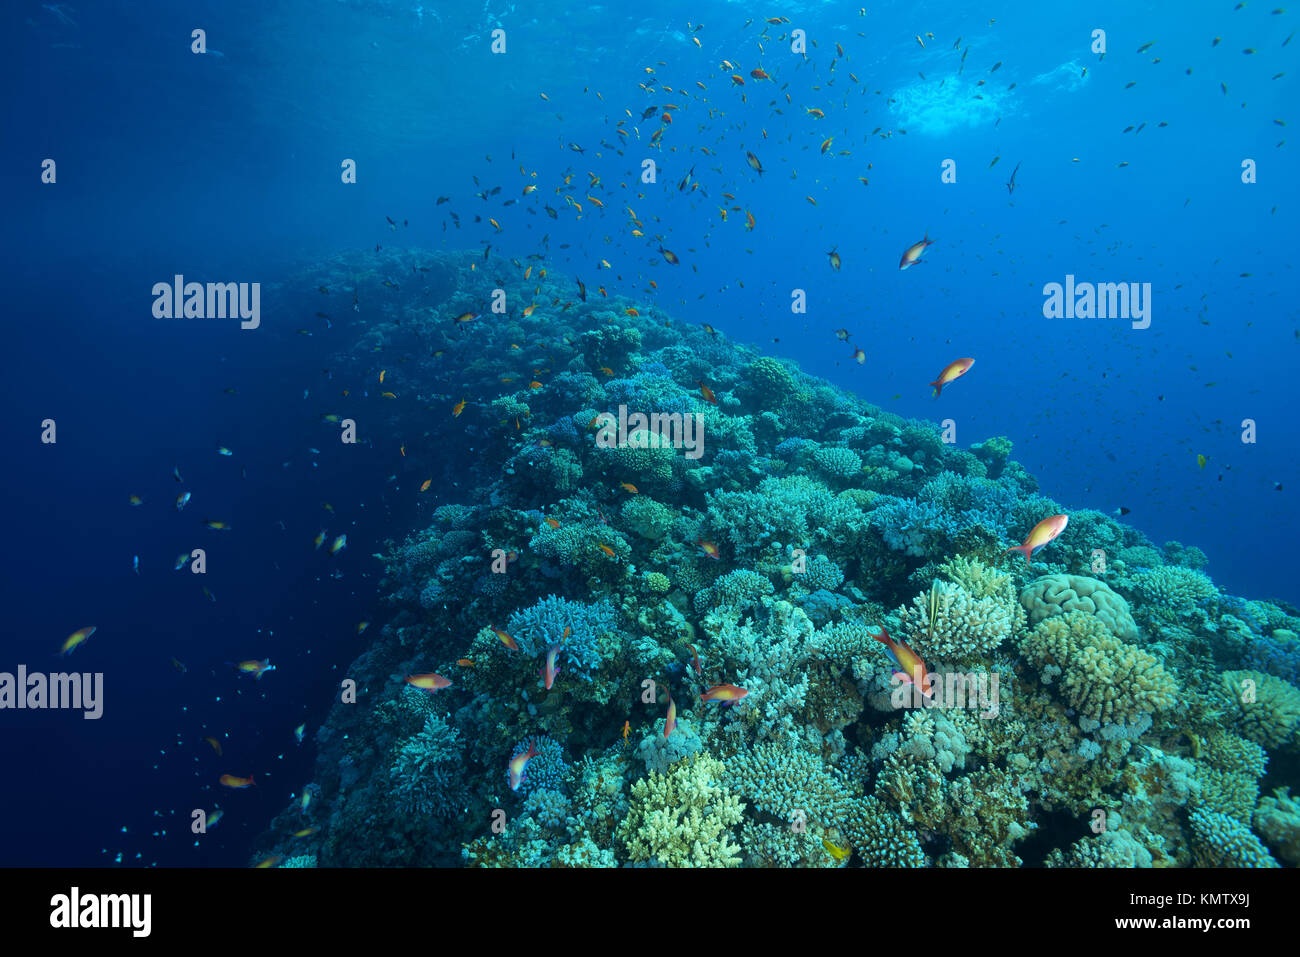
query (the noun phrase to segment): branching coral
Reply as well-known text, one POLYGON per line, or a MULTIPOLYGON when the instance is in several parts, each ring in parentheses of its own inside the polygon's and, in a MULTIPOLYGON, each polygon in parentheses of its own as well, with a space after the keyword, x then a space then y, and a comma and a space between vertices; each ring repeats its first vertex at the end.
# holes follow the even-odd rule
POLYGON ((1082 715, 1099 722, 1127 722, 1174 705, 1178 685, 1153 656, 1114 637, 1098 618, 1080 611, 1070 611, 1042 620, 1021 644, 1022 653, 1036 666, 1046 679, 1057 672, 1061 675, 1059 683, 1064 701, 1082 715))
POLYGON ((465 795, 462 784, 461 761, 463 746, 459 740, 459 732, 438 715, 430 715, 421 731, 401 744, 396 750, 390 769, 391 791, 394 802, 404 814, 443 818, 456 814, 465 795))
POLYGON ((1213 694, 1227 721, 1242 735, 1269 748, 1296 748, 1300 729, 1300 689, 1274 676, 1252 671, 1230 671, 1222 674, 1213 694))
POLYGON ((936 581, 930 590, 914 597, 912 606, 900 608, 897 612, 900 622, 898 636, 925 659, 950 659, 962 661, 985 657, 991 653, 1018 628, 1023 626, 1025 615, 1019 605, 1000 596, 975 598, 963 587, 936 581))
POLYGON ((732 841, 732 828, 741 821, 745 805, 722 784, 723 764, 706 754, 698 754, 676 765, 665 775, 655 772, 633 785, 628 814, 618 829, 618 837, 625 844, 630 859, 635 862, 656 861, 668 867, 731 867, 740 864, 740 847, 732 841))

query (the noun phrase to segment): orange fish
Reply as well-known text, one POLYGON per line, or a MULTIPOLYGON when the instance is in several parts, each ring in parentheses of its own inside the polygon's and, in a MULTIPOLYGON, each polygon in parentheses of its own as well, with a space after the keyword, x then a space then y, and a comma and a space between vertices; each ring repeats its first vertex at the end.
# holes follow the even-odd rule
POLYGON ((699 381, 700 392, 703 398, 708 402, 717 406, 717 400, 715 395, 710 388, 701 381, 699 381))
POLYGON ((232 775, 227 773, 220 776, 219 783, 225 787, 235 789, 244 789, 250 786, 255 786, 255 782, 252 776, 245 778, 232 775))
POLYGON ((616 552, 610 546, 598 541, 596 543, 599 549, 610 559, 617 560, 616 552))
POLYGON ((210 736, 204 738, 204 741, 210 744, 210 745, 218 756, 222 756, 223 752, 220 743, 216 738, 210 736))
POLYGON ((517 791, 522 781, 528 762, 541 753, 535 749, 534 744, 530 742, 528 750, 517 755, 509 762, 508 769, 510 786, 512 791, 517 791))
POLYGON ((467 399, 463 399, 454 406, 452 411, 453 417, 459 417, 464 411, 467 399))
POLYGON ((449 679, 434 673, 425 673, 406 677, 405 682, 415 688, 431 693, 435 693, 440 690, 449 687, 452 683, 449 679))
POLYGON ((938 399, 943 386, 964 375, 971 367, 975 360, 971 358, 960 358, 947 365, 942 371, 936 381, 929 384, 934 388, 934 398, 938 399))
POLYGON ((900 670, 894 673, 906 682, 915 684, 923 696, 932 699, 931 677, 928 673, 924 662, 910 647, 891 638, 882 625, 881 632, 874 637, 885 645, 891 659, 900 670))
POLYGON ((714 543, 707 541, 697 540, 696 544, 711 558, 715 560, 720 560, 720 555, 718 547, 714 543))
POLYGON ((459 658, 456 663, 460 667, 466 667, 471 668, 475 667, 474 662, 468 658, 459 658))
POLYGON ((761 68, 751 69, 750 77, 761 80, 770 78, 768 74, 761 68))
POLYGON ((664 737, 668 738, 676 726, 676 705, 669 694, 668 707, 665 723, 664 737))
POLYGON ((620 487, 624 490, 632 494, 638 494, 639 491, 636 486, 631 483, 625 482, 621 482, 620 487))
POLYGON ((745 697, 748 693, 747 689, 742 688, 729 684, 720 684, 709 689, 700 695, 701 701, 720 701, 727 705, 731 705, 745 697))
POLYGON ((478 318, 478 314, 467 312, 458 316, 453 320, 457 323, 463 323, 471 321, 474 319, 478 318))
POLYGON ((553 529, 560 527, 560 521, 553 517, 548 517, 544 519, 546 524, 553 529))
POLYGON ((1048 544, 1062 533, 1068 524, 1068 515, 1059 514, 1048 517, 1036 524, 1024 541, 1022 545, 1010 547, 1004 554, 1014 551, 1022 553, 1028 565, 1034 550, 1048 544))
POLYGON ((539 381, 534 380, 529 382, 528 387, 531 390, 537 390, 543 387, 543 384, 539 381))
POLYGON ((935 242, 928 240, 928 232, 922 241, 915 243, 907 248, 903 254, 900 261, 900 271, 920 262, 920 257, 925 248, 935 242))
POLYGON ((490 629, 501 641, 508 649, 516 651, 520 650, 516 640, 505 631, 491 626, 490 629))
POLYGON ((420 487, 420 492, 425 492, 430 488, 431 484, 431 479, 426 479, 420 487))
POLYGON ((559 671, 556 665, 556 659, 561 649, 559 645, 550 647, 546 656, 544 664, 540 670, 540 676, 543 678, 545 690, 550 690, 559 671))
POLYGON ((622 739, 624 748, 628 747, 630 730, 630 719, 625 721, 622 730, 622 739))

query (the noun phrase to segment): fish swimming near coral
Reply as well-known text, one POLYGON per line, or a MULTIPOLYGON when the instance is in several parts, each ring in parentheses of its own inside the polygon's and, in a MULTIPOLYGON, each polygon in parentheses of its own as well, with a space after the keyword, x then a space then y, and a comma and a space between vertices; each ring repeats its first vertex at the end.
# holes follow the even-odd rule
POLYGON ((1003 553, 1018 552, 1023 554, 1028 565, 1031 559, 1033 551, 1048 544, 1062 533, 1068 524, 1068 515, 1058 514, 1049 517, 1037 523, 1021 545, 1009 548, 1003 553))
POLYGON ((872 636, 886 646, 887 653, 899 670, 893 674, 905 683, 912 683, 925 698, 933 698, 931 675, 927 671, 924 661, 906 644, 891 638, 885 628, 881 626, 880 633, 872 636))
POLYGON ((720 684, 708 689, 699 696, 702 702, 720 701, 725 705, 733 705, 745 697, 748 693, 747 689, 728 684, 720 684))
POLYGON ((508 766, 509 784, 512 791, 517 791, 523 779, 527 765, 532 758, 537 756, 541 753, 535 748, 535 744, 530 742, 528 749, 512 758, 508 766))

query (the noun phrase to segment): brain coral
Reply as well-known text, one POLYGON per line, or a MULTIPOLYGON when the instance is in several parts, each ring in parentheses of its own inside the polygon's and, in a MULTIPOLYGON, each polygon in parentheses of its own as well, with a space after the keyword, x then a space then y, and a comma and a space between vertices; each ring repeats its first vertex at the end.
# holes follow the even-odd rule
POLYGON ((740 864, 740 847, 732 842, 732 827, 742 820, 744 804, 722 784, 723 764, 703 752, 678 763, 665 775, 655 772, 634 784, 628 813, 617 832, 627 848, 630 859, 635 862, 657 861, 668 867, 728 867, 740 864))
POLYGON ((639 495, 627 500, 621 510, 622 517, 629 529, 645 539, 661 540, 671 528, 675 520, 676 516, 671 508, 644 495, 639 495))
POLYGON ((1280 678, 1254 671, 1230 671, 1222 674, 1214 692, 1216 699, 1226 712, 1226 719, 1244 737, 1270 748, 1287 747, 1294 748, 1297 743, 1297 731, 1300 727, 1300 690, 1280 678))
POLYGON ((1100 619, 1080 611, 1069 611, 1041 621, 1021 644, 1022 653, 1042 672, 1045 680, 1058 672, 1061 676, 1059 682, 1064 701, 1084 716, 1100 722, 1126 722, 1174 704, 1178 690, 1177 685, 1155 657, 1114 637, 1100 619))
POLYGON ((760 357, 751 364, 746 375, 750 388, 761 401, 779 403, 784 401, 794 389, 794 380, 792 375, 779 360, 769 357, 760 357))
POLYGON ((1029 584, 1020 592, 1020 601, 1028 615, 1030 626, 1034 626, 1049 617, 1071 611, 1082 611, 1100 620, 1112 634, 1127 642, 1138 638, 1138 630, 1126 601, 1102 582, 1088 577, 1064 574, 1043 576, 1029 584))

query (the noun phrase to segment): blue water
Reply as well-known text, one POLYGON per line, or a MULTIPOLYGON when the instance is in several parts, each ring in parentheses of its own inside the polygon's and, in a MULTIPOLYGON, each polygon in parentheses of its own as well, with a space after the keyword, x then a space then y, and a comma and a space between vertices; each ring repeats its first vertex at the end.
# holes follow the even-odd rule
MULTIPOLYGON (((338 388, 325 374, 354 343, 304 309, 242 332, 234 322, 154 320, 150 287, 173 276, 272 283, 340 251, 372 248, 479 249, 522 259, 549 234, 550 267, 628 293, 655 278, 658 304, 680 324, 707 323, 904 416, 954 420, 960 446, 1004 434, 1045 493, 1073 508, 1119 509, 1151 539, 1200 546, 1222 591, 1300 603, 1292 548, 1297 521, 1294 252, 1296 56, 1296 15, 1262 3, 1160 5, 1011 3, 986 12, 911 3, 876 5, 684 3, 573 9, 530 3, 403 3, 14 3, 5 34, 5 336, 6 661, 51 668, 62 639, 87 623, 99 629, 73 661, 110 674, 108 720, 6 711, 3 739, 12 785, 0 800, 0 864, 244 865, 254 837, 311 776, 311 744, 296 745, 292 728, 323 721, 343 668, 365 646, 354 624, 381 620, 372 551, 418 525, 410 488, 425 476, 393 456, 394 435, 344 454, 320 422, 338 388), (1044 284, 1077 280, 1151 283, 1151 327, 1136 330, 1124 319, 1044 319, 1044 284), (801 65, 773 31, 759 54, 757 13, 788 16, 818 42, 801 65), (568 172, 583 183, 596 171, 607 206, 575 216, 551 190, 568 172), (192 546, 208 548, 210 600, 173 559, 192 546), (650 150, 643 108, 678 103, 661 150, 650 150), (189 813, 239 803, 198 848, 189 813), (238 679, 224 662, 269 656, 278 668, 261 682, 238 679), (977 362, 936 401, 927 385, 952 358, 977 362), (216 775, 255 770, 259 789, 217 794, 216 775), (898 257, 924 234, 935 240, 917 267, 899 271, 898 257), (350 537, 339 557, 311 547, 319 530, 350 537), (660 164, 657 185, 636 182, 645 157, 660 164), (617 121, 641 130, 618 155, 617 121), (521 198, 521 163, 544 186, 521 198), (507 53, 491 54, 489 32, 506 27, 507 53), (627 205, 646 223, 644 239, 629 236, 627 205), (190 53, 193 28, 206 29, 208 55, 190 53), (40 443, 42 420, 56 420, 58 444, 40 443), (1105 59, 1089 50, 1093 29, 1106 30, 1105 59), (344 158, 357 161, 356 185, 339 182, 344 158), (673 269, 657 254, 654 236, 682 259, 673 269), (807 314, 790 312, 793 289, 807 291, 807 314), (43 159, 57 161, 57 183, 41 183, 43 159), (1258 442, 1242 443, 1242 420, 1255 420, 1258 442), (200 527, 207 517, 232 523, 230 533, 200 527), (744 164, 746 150, 762 159, 761 179, 744 164), (700 190, 676 189, 692 165, 700 190), (171 502, 183 488, 194 498, 180 514, 171 502), (941 182, 944 161, 956 161, 956 183, 941 182), (1249 158, 1259 181, 1241 182, 1249 158)), ((339 289, 330 315, 353 319, 339 289)))

